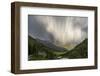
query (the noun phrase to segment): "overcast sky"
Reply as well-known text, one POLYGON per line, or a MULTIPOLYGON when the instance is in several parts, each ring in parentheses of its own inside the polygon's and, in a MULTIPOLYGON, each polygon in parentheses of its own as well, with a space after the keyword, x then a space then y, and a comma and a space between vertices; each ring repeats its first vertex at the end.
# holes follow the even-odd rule
POLYGON ((87 38, 88 32, 87 34, 88 30, 88 18, 86 17, 76 17, 72 16, 74 17, 64 16, 65 17, 59 16, 43 16, 29 15, 28 18, 28 34, 34 38, 39 38, 37 39, 45 40, 51 42, 56 45, 59 46, 64 47, 68 49, 72 49, 75 46, 81 42, 86 38, 87 38))

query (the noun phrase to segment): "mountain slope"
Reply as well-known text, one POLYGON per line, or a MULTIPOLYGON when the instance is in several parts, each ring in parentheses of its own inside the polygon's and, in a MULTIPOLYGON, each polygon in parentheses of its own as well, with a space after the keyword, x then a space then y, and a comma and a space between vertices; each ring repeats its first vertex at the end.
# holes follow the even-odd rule
POLYGON ((88 56, 88 51, 87 53, 88 49, 88 46, 87 48, 88 44, 88 39, 86 39, 78 45, 73 49, 66 53, 62 55, 65 59, 66 57, 70 59, 81 58, 87 58, 88 56))
POLYGON ((28 47, 29 53, 28 51, 29 59, 30 60, 44 60, 48 59, 46 60, 51 59, 58 59, 62 57, 60 56, 68 51, 69 50, 65 49, 64 49, 60 47, 58 47, 49 42, 40 40, 39 39, 35 39, 30 36, 28 38, 28 47))

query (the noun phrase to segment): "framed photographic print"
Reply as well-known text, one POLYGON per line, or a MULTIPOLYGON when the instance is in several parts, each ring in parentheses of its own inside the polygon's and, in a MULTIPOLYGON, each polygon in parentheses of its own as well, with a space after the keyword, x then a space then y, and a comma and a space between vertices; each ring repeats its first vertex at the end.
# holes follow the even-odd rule
POLYGON ((47 72, 66 71, 78 70, 95 69, 97 68, 97 7, 91 6, 87 6, 69 5, 53 4, 37 3, 17 2, 13 2, 11 5, 11 72, 16 74, 27 73, 32 73, 47 72))

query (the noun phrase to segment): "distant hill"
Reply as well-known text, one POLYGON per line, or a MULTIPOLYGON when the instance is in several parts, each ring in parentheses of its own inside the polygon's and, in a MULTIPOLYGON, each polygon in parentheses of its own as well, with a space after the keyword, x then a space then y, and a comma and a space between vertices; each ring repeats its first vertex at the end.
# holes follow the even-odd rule
POLYGON ((79 44, 74 48, 68 52, 62 55, 64 56, 62 57, 66 58, 66 57, 70 59, 81 58, 87 58, 88 56, 88 51, 87 53, 88 49, 88 39, 85 39, 84 41, 79 44))
POLYGON ((37 41, 38 42, 45 46, 46 47, 48 47, 54 50, 55 51, 62 51, 60 52, 66 51, 66 49, 55 45, 52 43, 51 42, 38 39, 36 39, 37 41))
POLYGON ((81 43, 71 50, 70 51, 64 48, 60 47, 59 47, 55 45, 50 42, 38 39, 36 39, 30 36, 28 36, 28 60, 47 60, 60 59, 65 58, 69 59, 80 58, 86 58, 87 56, 87 44, 88 40, 86 39, 81 43))

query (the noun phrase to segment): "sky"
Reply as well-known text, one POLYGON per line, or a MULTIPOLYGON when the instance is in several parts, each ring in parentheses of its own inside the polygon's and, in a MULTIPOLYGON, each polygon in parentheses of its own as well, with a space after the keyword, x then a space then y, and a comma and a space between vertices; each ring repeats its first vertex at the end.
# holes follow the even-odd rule
POLYGON ((69 49, 69 50, 73 48, 80 43, 85 39, 88 37, 88 19, 87 17, 83 17, 67 16, 51 16, 35 15, 28 15, 28 35, 33 37, 34 38, 38 38, 38 39, 47 41, 51 42, 57 46, 63 47, 69 49))

